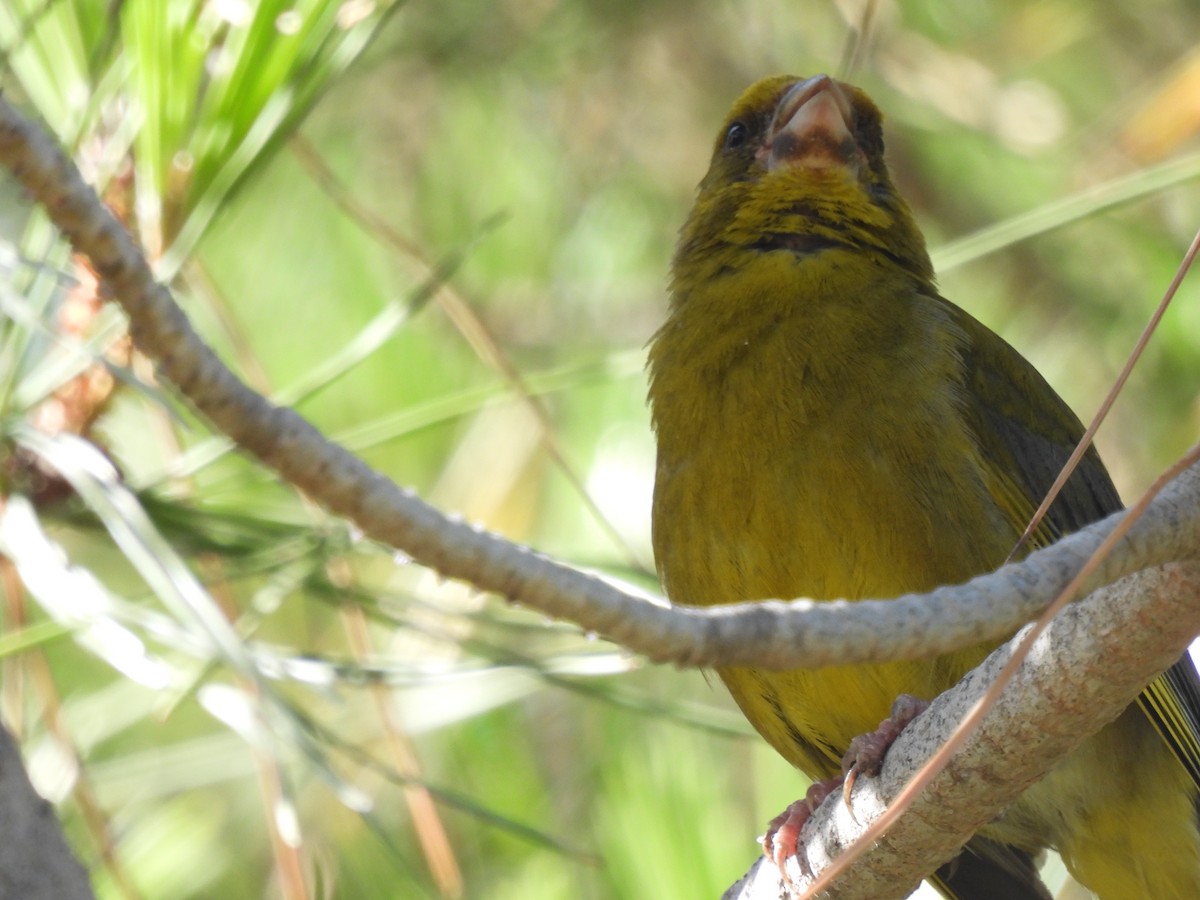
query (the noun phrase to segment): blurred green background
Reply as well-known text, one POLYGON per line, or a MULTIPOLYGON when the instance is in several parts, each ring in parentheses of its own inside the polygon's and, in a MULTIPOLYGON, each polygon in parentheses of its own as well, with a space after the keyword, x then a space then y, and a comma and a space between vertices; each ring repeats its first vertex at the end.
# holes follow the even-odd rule
MULTIPOLYGON (((685 4, 666 0, 448 0, 399 4, 364 0, 2 0, 5 95, 50 125, 139 238, 205 337, 251 384, 287 403, 432 503, 562 559, 655 591, 648 542, 654 447, 644 403, 643 348, 663 314, 671 248, 725 110, 746 85, 769 73, 830 71, 864 86, 886 112, 891 167, 925 228, 946 295, 998 330, 1035 362, 1085 419, 1098 404, 1200 223, 1200 9, 1187 2, 838 2, 685 4)), ((0 405, 3 715, 104 898, 271 897, 715 897, 752 861, 763 824, 806 786, 745 727, 715 680, 645 664, 591 637, 448 582, 359 537, 217 441, 120 341, 120 318, 97 305, 86 274, 8 181, 0 198, 0 405), (106 453, 124 479, 104 477, 106 453)), ((1127 498, 1191 444, 1199 424, 1200 303, 1186 284, 1098 442, 1127 498)))

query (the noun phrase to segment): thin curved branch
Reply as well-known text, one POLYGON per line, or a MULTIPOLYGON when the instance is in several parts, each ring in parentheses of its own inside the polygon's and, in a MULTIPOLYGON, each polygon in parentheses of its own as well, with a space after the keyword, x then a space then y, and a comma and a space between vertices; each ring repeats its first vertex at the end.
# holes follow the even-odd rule
MULTIPOLYGON (((366 535, 401 550, 425 566, 602 635, 653 660, 688 666, 753 664, 760 667, 789 668, 927 656, 1006 635, 1044 607, 1112 525, 1111 519, 1015 565, 961 587, 936 591, 929 597, 854 603, 775 602, 705 609, 670 608, 628 593, 438 511, 323 436, 294 411, 274 405, 244 385, 200 339, 165 287, 157 283, 141 251, 47 134, 0 97, 0 160, 19 180, 78 251, 87 257, 128 317, 134 342, 213 424, 289 482, 332 511, 354 522, 366 535)), ((1191 470, 1160 498, 1089 587, 1094 587, 1146 566, 1195 557, 1200 539, 1200 473, 1191 470)))

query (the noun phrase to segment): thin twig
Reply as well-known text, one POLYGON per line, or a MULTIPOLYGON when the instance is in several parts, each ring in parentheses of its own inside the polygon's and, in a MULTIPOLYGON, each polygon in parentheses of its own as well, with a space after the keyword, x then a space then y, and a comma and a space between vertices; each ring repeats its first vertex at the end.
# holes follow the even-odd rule
POLYGON ((1145 326, 1121 371, 1090 423, 1007 558, 1006 562, 1015 559, 1039 525, 1093 441, 1097 432, 1128 379, 1192 265, 1200 248, 1200 230, 1198 230, 1157 307, 1145 326))

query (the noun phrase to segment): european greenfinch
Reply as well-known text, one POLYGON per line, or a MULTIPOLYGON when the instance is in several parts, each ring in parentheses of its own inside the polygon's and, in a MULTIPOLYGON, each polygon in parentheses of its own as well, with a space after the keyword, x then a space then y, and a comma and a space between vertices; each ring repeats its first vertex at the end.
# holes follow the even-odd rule
MULTIPOLYGON (((753 86, 737 101, 722 127, 674 256, 669 314, 649 350, 650 398, 658 445, 652 540, 663 586, 673 603, 695 605, 773 598, 886 598, 968 580, 1003 563, 1084 429, 1075 415, 1033 367, 1004 340, 939 294, 923 237, 887 172, 880 112, 862 90, 822 75, 772 77, 753 86)), ((1197 829, 1199 680, 1186 656, 1116 720, 1085 743, 975 838, 956 863, 939 871, 935 884, 951 897, 1046 897, 1029 861, 1046 847, 1058 850, 1073 876, 1104 900, 1193 900, 1200 897, 1200 833, 1197 829)), ((852 739, 877 727, 899 694, 929 700, 956 682, 993 647, 981 645, 931 659, 789 671, 725 668, 718 672, 749 721, 779 753, 813 779, 835 778, 852 739)), ((1040 547, 1122 507, 1098 454, 1089 450, 1029 543, 1040 547)))

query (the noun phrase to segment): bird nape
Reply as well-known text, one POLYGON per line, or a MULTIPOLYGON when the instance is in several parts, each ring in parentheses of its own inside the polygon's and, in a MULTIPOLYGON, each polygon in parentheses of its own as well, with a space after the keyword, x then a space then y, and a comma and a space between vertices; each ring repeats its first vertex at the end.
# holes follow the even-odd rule
MULTIPOLYGON (((675 604, 704 604, 772 598, 887 598, 966 580, 1002 564, 1083 431, 1080 421, 1027 360, 993 332, 939 294, 923 238, 885 163, 880 111, 861 89, 822 76, 768 78, 745 91, 722 126, 674 256, 669 314, 649 350, 650 400, 658 445, 652 540, 663 588, 675 604)), ((1200 678, 1186 656, 1108 727, 1093 736, 977 836, 934 881, 946 895, 966 899, 1048 897, 1030 860, 1046 847, 1059 851, 1072 875, 1104 900, 1200 898, 1200 834, 1197 823, 1200 678)), ((838 779, 851 740, 876 728, 900 694, 927 701, 954 684, 993 647, 982 644, 931 659, 787 671, 726 667, 719 674, 749 721, 778 752, 814 780, 838 779)), ((1047 544, 1122 507, 1099 455, 1089 450, 1033 537, 1033 548, 1047 544)), ((791 855, 802 814, 780 820, 766 850, 779 859, 791 855)))

